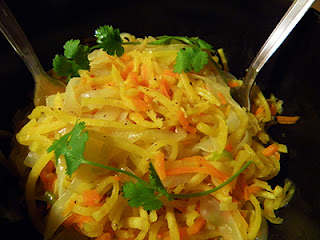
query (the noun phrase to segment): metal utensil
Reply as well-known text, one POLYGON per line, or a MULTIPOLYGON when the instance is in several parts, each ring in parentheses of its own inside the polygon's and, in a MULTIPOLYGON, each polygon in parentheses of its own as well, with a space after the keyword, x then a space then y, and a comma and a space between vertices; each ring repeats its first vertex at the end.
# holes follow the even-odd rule
POLYGON ((245 76, 243 82, 242 86, 235 92, 234 92, 233 96, 238 103, 249 111, 250 111, 250 94, 252 87, 254 84, 258 73, 264 65, 272 55, 278 48, 296 25, 316 0, 295 0, 280 21, 276 27, 270 35, 262 47, 249 67, 245 76))
POLYGON ((59 92, 64 92, 65 88, 65 84, 49 76, 44 70, 31 45, 23 31, 8 7, 4 1, 0 0, 0 27, 1 31, 24 62, 34 78, 35 84, 34 102, 35 106, 41 105, 45 105, 45 98, 50 95, 59 92))

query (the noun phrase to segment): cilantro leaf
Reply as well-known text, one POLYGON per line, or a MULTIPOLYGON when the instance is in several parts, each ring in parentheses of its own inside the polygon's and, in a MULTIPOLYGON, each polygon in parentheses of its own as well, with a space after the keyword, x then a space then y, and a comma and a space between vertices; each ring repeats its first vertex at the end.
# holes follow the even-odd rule
POLYGON ((98 28, 95 33, 95 37, 97 38, 97 42, 100 48, 102 48, 110 55, 115 55, 120 56, 124 53, 124 49, 122 46, 123 41, 120 36, 120 30, 118 29, 113 29, 113 27, 108 25, 105 25, 98 28))
POLYGON ((85 150, 85 144, 88 139, 88 132, 83 132, 85 125, 84 121, 79 123, 80 124, 76 124, 74 128, 68 133, 63 136, 58 140, 55 140, 52 145, 48 148, 48 152, 55 151, 55 155, 56 163, 61 155, 64 155, 67 167, 66 170, 67 175, 71 176, 79 167, 82 163, 87 163, 83 155, 85 150))
POLYGON ((126 182, 123 186, 122 191, 123 189, 123 196, 128 199, 128 204, 132 207, 137 207, 142 206, 145 210, 149 211, 153 210, 157 210, 161 208, 163 204, 161 200, 159 200, 157 195, 155 195, 154 189, 152 189, 148 187, 141 181, 137 181, 137 183, 136 184, 132 182, 126 182))
POLYGON ((204 50, 211 51, 209 52, 216 53, 212 45, 203 40, 196 37, 190 38, 189 37, 171 36, 163 35, 165 36, 157 37, 157 40, 151 42, 150 44, 158 45, 165 44, 171 44, 172 40, 183 42, 189 45, 189 47, 184 48, 179 51, 176 58, 176 63, 174 67, 174 72, 178 73, 187 72, 193 71, 198 72, 208 63, 209 56, 207 52, 203 51, 204 50))
POLYGON ((172 40, 178 41, 179 42, 183 42, 190 45, 194 44, 189 40, 192 38, 177 36, 172 36, 164 35, 162 36, 157 37, 157 40, 151 42, 150 44, 157 45, 167 45, 171 44, 172 40))
POLYGON ((182 49, 178 52, 176 60, 176 64, 174 66, 174 72, 178 73, 187 72, 193 71, 198 72, 208 63, 208 59, 209 57, 208 53, 197 48, 187 47, 182 49))
POLYGON ((207 50, 215 52, 213 49, 213 46, 205 41, 201 39, 198 38, 195 40, 198 45, 200 49, 205 50, 207 50))
POLYGON ((88 55, 90 52, 90 48, 87 46, 80 44, 80 40, 76 40, 70 39, 72 40, 67 41, 64 46, 64 55, 56 55, 56 56, 53 61, 53 69, 57 74, 59 76, 68 76, 68 78, 79 76, 78 72, 81 68, 85 70, 89 69, 89 64, 88 55))
POLYGON ((163 185, 152 163, 150 163, 149 168, 150 175, 149 176, 150 183, 153 188, 159 193, 163 196, 167 197, 170 201, 172 198, 170 194, 168 193, 166 189, 163 185))
POLYGON ((53 69, 57 74, 59 76, 69 76, 73 71, 72 63, 64 56, 63 55, 59 55, 57 54, 53 60, 53 69))
POLYGON ((64 47, 64 56, 69 59, 71 59, 75 57, 78 51, 78 48, 80 44, 80 40, 78 39, 74 40, 72 39, 68 41, 67 41, 63 47, 64 47))

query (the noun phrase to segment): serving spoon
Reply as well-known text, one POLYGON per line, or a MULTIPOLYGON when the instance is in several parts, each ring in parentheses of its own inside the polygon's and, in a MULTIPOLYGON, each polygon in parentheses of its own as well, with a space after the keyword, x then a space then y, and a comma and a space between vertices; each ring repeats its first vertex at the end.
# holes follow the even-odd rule
POLYGON ((22 59, 31 73, 33 77, 35 82, 34 103, 35 106, 44 105, 46 101, 46 97, 52 94, 59 92, 64 92, 66 87, 64 83, 58 80, 51 77, 46 73, 41 65, 39 60, 26 36, 18 23, 8 7, 4 1, 5 0, 0 0, 0 27, 1 31, 7 39, 14 49, 22 59))
POLYGON ((278 48, 305 14, 315 1, 316 0, 295 0, 289 8, 276 27, 270 35, 260 50, 247 70, 245 77, 243 79, 243 84, 238 90, 233 93, 233 97, 240 105, 244 107, 250 112, 250 93, 253 86, 255 82, 257 75, 264 65, 272 55, 278 48))

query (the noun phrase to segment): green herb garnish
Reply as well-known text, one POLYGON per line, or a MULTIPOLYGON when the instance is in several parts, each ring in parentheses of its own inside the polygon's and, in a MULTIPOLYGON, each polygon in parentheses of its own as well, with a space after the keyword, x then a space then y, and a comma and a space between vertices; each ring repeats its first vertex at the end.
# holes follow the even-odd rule
MULTIPOLYGON (((105 25, 98 28, 95 32, 95 34, 97 45, 90 47, 80 44, 80 40, 68 40, 64 46, 64 55, 56 55, 53 61, 53 69, 57 74, 59 76, 67 76, 69 80, 72 77, 79 76, 78 71, 81 69, 88 70, 89 66, 88 54, 95 49, 100 48, 107 52, 110 55, 122 56, 124 52, 123 44, 140 44, 137 42, 132 42, 124 43, 120 36, 120 30, 108 25, 105 25)), ((148 43, 152 45, 167 45, 173 42, 181 42, 187 44, 184 48, 180 49, 176 58, 176 63, 174 67, 174 72, 179 73, 192 71, 197 72, 201 71, 208 62, 210 60, 222 74, 221 70, 219 66, 208 53, 216 54, 216 52, 213 48, 213 46, 201 39, 194 37, 193 38, 176 36, 169 36, 165 35, 158 37, 155 41, 148 43)))
POLYGON ((68 78, 69 79, 73 77, 79 76, 78 73, 79 70, 82 69, 86 70, 89 69, 89 64, 88 55, 91 51, 89 47, 84 45, 80 44, 80 40, 70 40, 65 43, 64 48, 64 55, 56 55, 54 59, 53 60, 53 69, 57 74, 59 76, 67 76, 68 78))
POLYGON ((190 71, 199 72, 208 62, 209 56, 208 52, 215 54, 215 50, 213 50, 213 46, 203 40, 198 38, 194 38, 174 36, 169 36, 165 35, 157 38, 158 40, 152 42, 149 44, 155 44, 159 45, 166 44, 170 44, 173 40, 183 42, 190 46, 180 49, 177 55, 176 62, 174 68, 174 72, 178 73, 187 72, 192 72, 190 71), (202 51, 206 49, 208 51, 202 51))
POLYGON ((109 26, 105 25, 100 27, 95 31, 95 36, 97 39, 98 47, 102 48, 105 51, 110 55, 113 55, 122 56, 124 52, 124 49, 122 45, 123 42, 120 36, 120 31, 119 29, 115 29, 114 30, 112 26, 109 26))
POLYGON ((89 137, 88 132, 84 132, 85 125, 84 121, 76 124, 72 130, 59 139, 54 141, 52 145, 48 148, 48 152, 54 151, 55 154, 56 164, 58 164, 58 160, 61 155, 65 156, 66 166, 66 173, 69 177, 78 169, 81 164, 86 164, 106 169, 117 172, 123 173, 137 180, 136 182, 131 181, 125 182, 122 188, 123 196, 128 199, 128 204, 132 207, 137 207, 141 206, 148 211, 160 209, 162 207, 163 203, 160 198, 165 197, 169 200, 176 198, 187 198, 203 196, 210 194, 220 189, 235 179, 245 169, 251 164, 251 160, 246 164, 235 174, 219 186, 207 191, 189 194, 170 194, 163 185, 151 162, 149 168, 149 182, 146 181, 132 173, 116 168, 89 161, 84 158, 85 144, 89 137))

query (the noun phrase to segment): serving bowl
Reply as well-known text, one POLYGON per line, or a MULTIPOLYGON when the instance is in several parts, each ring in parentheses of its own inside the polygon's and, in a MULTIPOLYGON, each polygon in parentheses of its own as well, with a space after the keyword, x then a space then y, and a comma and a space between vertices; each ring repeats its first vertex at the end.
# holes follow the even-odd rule
MULTIPOLYGON (((216 48, 224 48, 231 71, 238 78, 243 77, 246 69, 265 40, 290 5, 291 1, 281 0, 256 1, 252 0, 234 1, 229 0, 221 1, 216 0, 206 1, 164 1, 154 2, 146 1, 116 2, 92 0, 84 3, 75 0, 63 1, 35 1, 24 3, 16 0, 6 2, 28 37, 45 69, 49 70, 52 66, 52 60, 56 53, 62 53, 64 43, 70 39, 82 39, 92 36, 97 27, 107 24, 140 37, 149 35, 156 36, 166 35, 198 36, 210 43, 216 48)), ((288 146, 289 153, 282 157, 280 174, 270 183, 282 185, 285 178, 293 180, 297 187, 295 196, 287 206, 279 211, 278 215, 286 219, 282 225, 269 224, 269 239, 320 239, 319 229, 320 209, 318 202, 320 198, 320 190, 317 177, 320 171, 319 135, 320 131, 320 95, 318 91, 320 86, 318 70, 320 65, 320 13, 311 8, 288 38, 264 67, 258 76, 257 83, 267 97, 272 93, 284 101, 284 115, 300 115, 300 120, 294 125, 276 125, 268 129, 274 139, 288 146)), ((1 66, 0 70, 1 86, 0 104, 2 112, 0 120, 2 159, 10 154, 11 138, 19 125, 19 119, 26 113, 32 101, 33 83, 32 76, 4 37, 0 35, 0 52, 1 66)), ((0 205, 0 234, 5 239, 14 239, 22 237, 26 239, 41 239, 41 235, 35 231, 27 216, 23 196, 23 186, 13 171, 7 169, 9 163, 1 160, 0 177, 1 194, 0 205)))

